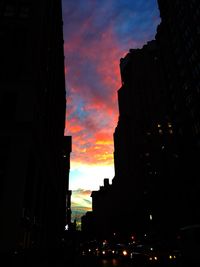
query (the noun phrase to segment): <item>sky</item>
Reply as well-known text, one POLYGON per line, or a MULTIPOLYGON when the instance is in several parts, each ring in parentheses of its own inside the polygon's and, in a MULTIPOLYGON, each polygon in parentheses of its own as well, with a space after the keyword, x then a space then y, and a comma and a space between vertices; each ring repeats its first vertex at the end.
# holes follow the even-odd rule
POLYGON ((132 48, 140 48, 148 41, 154 39, 157 26, 160 21, 160 17, 156 0, 62 0, 63 12, 63 22, 65 65, 66 88, 67 100, 65 135, 72 135, 72 146, 69 188, 72 192, 72 219, 76 218, 79 222, 81 216, 87 211, 91 210, 91 191, 99 189, 99 186, 103 185, 103 179, 108 177, 111 184, 114 176, 114 165, 113 154, 114 150, 113 135, 118 119, 118 110, 117 91, 121 86, 120 67, 119 69, 120 58, 123 58, 132 48))

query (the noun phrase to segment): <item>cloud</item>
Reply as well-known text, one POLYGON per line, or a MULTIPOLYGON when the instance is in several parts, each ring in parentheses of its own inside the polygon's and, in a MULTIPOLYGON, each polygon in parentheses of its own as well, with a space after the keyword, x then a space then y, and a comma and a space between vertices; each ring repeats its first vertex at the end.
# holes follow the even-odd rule
POLYGON ((80 162, 72 162, 71 170, 70 173, 70 180, 69 184, 70 190, 74 191, 73 192, 77 190, 77 188, 81 188, 85 190, 89 189, 90 190, 98 190, 100 185, 103 184, 103 179, 105 178, 109 178, 111 184, 112 180, 113 176, 114 178, 114 170, 113 166, 105 165, 102 166, 98 164, 90 166, 91 165, 85 165, 80 162), (73 178, 72 180, 71 178, 72 176, 73 178))

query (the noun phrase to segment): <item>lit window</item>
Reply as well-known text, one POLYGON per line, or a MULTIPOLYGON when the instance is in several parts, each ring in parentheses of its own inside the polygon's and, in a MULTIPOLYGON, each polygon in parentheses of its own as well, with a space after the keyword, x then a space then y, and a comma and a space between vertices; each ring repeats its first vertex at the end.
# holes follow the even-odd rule
POLYGON ((169 133, 172 134, 173 134, 173 130, 171 129, 169 129, 169 133))
POLYGON ((159 134, 162 134, 163 133, 162 129, 159 129, 159 134))
POLYGON ((168 123, 168 127, 171 128, 172 126, 172 124, 170 123, 168 123))
POLYGON ((158 124, 157 127, 160 128, 161 126, 161 124, 158 124))

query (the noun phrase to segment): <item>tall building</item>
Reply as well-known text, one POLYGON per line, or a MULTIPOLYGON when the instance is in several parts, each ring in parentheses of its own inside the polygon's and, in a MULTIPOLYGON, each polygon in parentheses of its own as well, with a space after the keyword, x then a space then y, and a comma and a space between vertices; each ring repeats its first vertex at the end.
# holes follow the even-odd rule
POLYGON ((71 190, 69 190, 69 181, 70 163, 70 154, 72 150, 72 137, 70 136, 65 136, 64 139, 63 159, 63 163, 64 165, 62 169, 64 172, 64 178, 65 186, 63 187, 64 191, 63 197, 67 200, 62 202, 65 203, 65 208, 66 210, 64 214, 65 222, 65 228, 69 229, 71 225, 71 190))
POLYGON ((63 162, 64 134, 66 102, 64 68, 63 37, 63 28, 61 2, 57 0, 25 1, 13 0, 15 1, 0 0, 0 116, 1 120, 0 139, 0 173, 1 177, 0 208, 1 217, 0 224, 0 252, 7 252, 22 248, 28 248, 33 246, 45 249, 59 246, 62 235, 63 207, 63 188, 67 186, 62 172, 63 162))
POLYGON ((172 219, 175 212, 173 208, 171 197, 174 193, 176 186, 173 180, 176 173, 174 166, 177 162, 178 153, 175 143, 174 127, 167 112, 164 75, 161 66, 156 41, 154 40, 144 45, 142 49, 131 49, 125 58, 121 59, 120 65, 122 82, 122 87, 118 90, 119 113, 119 120, 114 135, 114 153, 115 175, 113 182, 113 188, 115 188, 115 200, 118 196, 122 196, 120 201, 116 206, 115 215, 120 206, 121 219, 119 230, 125 229, 130 232, 132 231, 139 232, 151 231, 155 229, 162 231, 165 227, 172 219), (171 188, 172 181, 174 184, 174 189, 171 188))
POLYGON ((166 90, 164 76, 160 63, 156 41, 154 40, 144 45, 142 49, 132 49, 120 62, 122 86, 118 91, 119 115, 118 125, 115 130, 114 137, 114 156, 115 174, 112 185, 102 188, 98 191, 92 193, 93 203, 93 222, 97 225, 98 233, 102 232, 103 237, 117 233, 127 238, 134 233, 141 234, 156 229, 162 231, 172 220, 175 211, 172 207, 172 201, 169 194, 175 191, 176 185, 171 191, 171 184, 176 173, 175 165, 177 161, 177 149, 175 143, 174 127, 166 111, 165 100, 165 94, 166 90), (102 231, 98 225, 104 226, 102 231), (166 198, 168 201, 166 206, 166 198))

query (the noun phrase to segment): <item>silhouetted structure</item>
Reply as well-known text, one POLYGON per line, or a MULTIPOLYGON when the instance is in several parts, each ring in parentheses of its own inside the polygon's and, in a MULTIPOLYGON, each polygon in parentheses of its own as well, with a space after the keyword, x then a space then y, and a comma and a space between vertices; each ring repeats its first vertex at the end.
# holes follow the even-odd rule
POLYGON ((171 154, 169 152, 173 142, 173 132, 171 122, 166 113, 165 103, 164 99, 165 85, 159 59, 157 46, 155 41, 151 41, 141 49, 132 49, 120 63, 122 82, 122 86, 118 92, 119 110, 119 120, 114 135, 114 148, 115 176, 113 180, 113 185, 117 195, 121 195, 122 199, 118 205, 123 213, 121 220, 117 218, 115 220, 119 222, 118 231, 137 232, 143 232, 148 231, 153 217, 155 224, 159 225, 160 217, 166 212, 162 198, 164 192, 168 187, 169 179, 164 178, 169 176, 168 164, 171 159, 171 154), (159 211, 157 208, 159 198, 159 211), (117 194, 122 191, 123 193, 117 194))
POLYGON ((110 222, 109 217, 109 202, 111 199, 111 193, 110 188, 111 190, 111 185, 109 184, 109 180, 108 178, 104 178, 104 185, 99 187, 101 188, 97 191, 92 191, 91 198, 92 196, 92 211, 87 212, 81 219, 81 228, 83 235, 86 239, 90 239, 95 237, 97 238, 101 238, 109 234, 109 226, 110 222))
POLYGON ((0 0, 0 18, 1 22, 0 31, 0 108, 1 127, 0 134, 0 148, 1 154, 0 163, 1 185, 0 211, 1 215, 0 228, 0 252, 7 252, 22 248, 36 247, 42 249, 54 248, 59 246, 63 234, 64 214, 66 209, 65 204, 66 198, 65 194, 68 189, 67 183, 69 166, 63 166, 63 157, 67 157, 67 164, 69 164, 69 155, 70 151, 67 140, 67 150, 64 138, 66 100, 65 89, 62 17, 61 1, 51 1, 47 0, 35 1, 4 1, 0 0), (62 167, 67 167, 65 176, 62 167))
POLYGON ((64 196, 65 201, 62 202, 65 204, 64 210, 65 208, 66 210, 64 214, 65 222, 65 226, 69 229, 70 229, 71 223, 71 190, 69 190, 69 181, 70 163, 70 154, 72 150, 72 137, 70 136, 65 136, 64 139, 64 144, 63 159, 63 163, 64 165, 62 169, 64 173, 64 178, 65 186, 63 187, 64 191, 63 198, 64 196))
POLYGON ((94 215, 93 211, 87 211, 86 214, 81 217, 81 229, 82 235, 84 238, 84 240, 92 240, 96 234, 96 225, 97 219, 96 221, 94 215))

